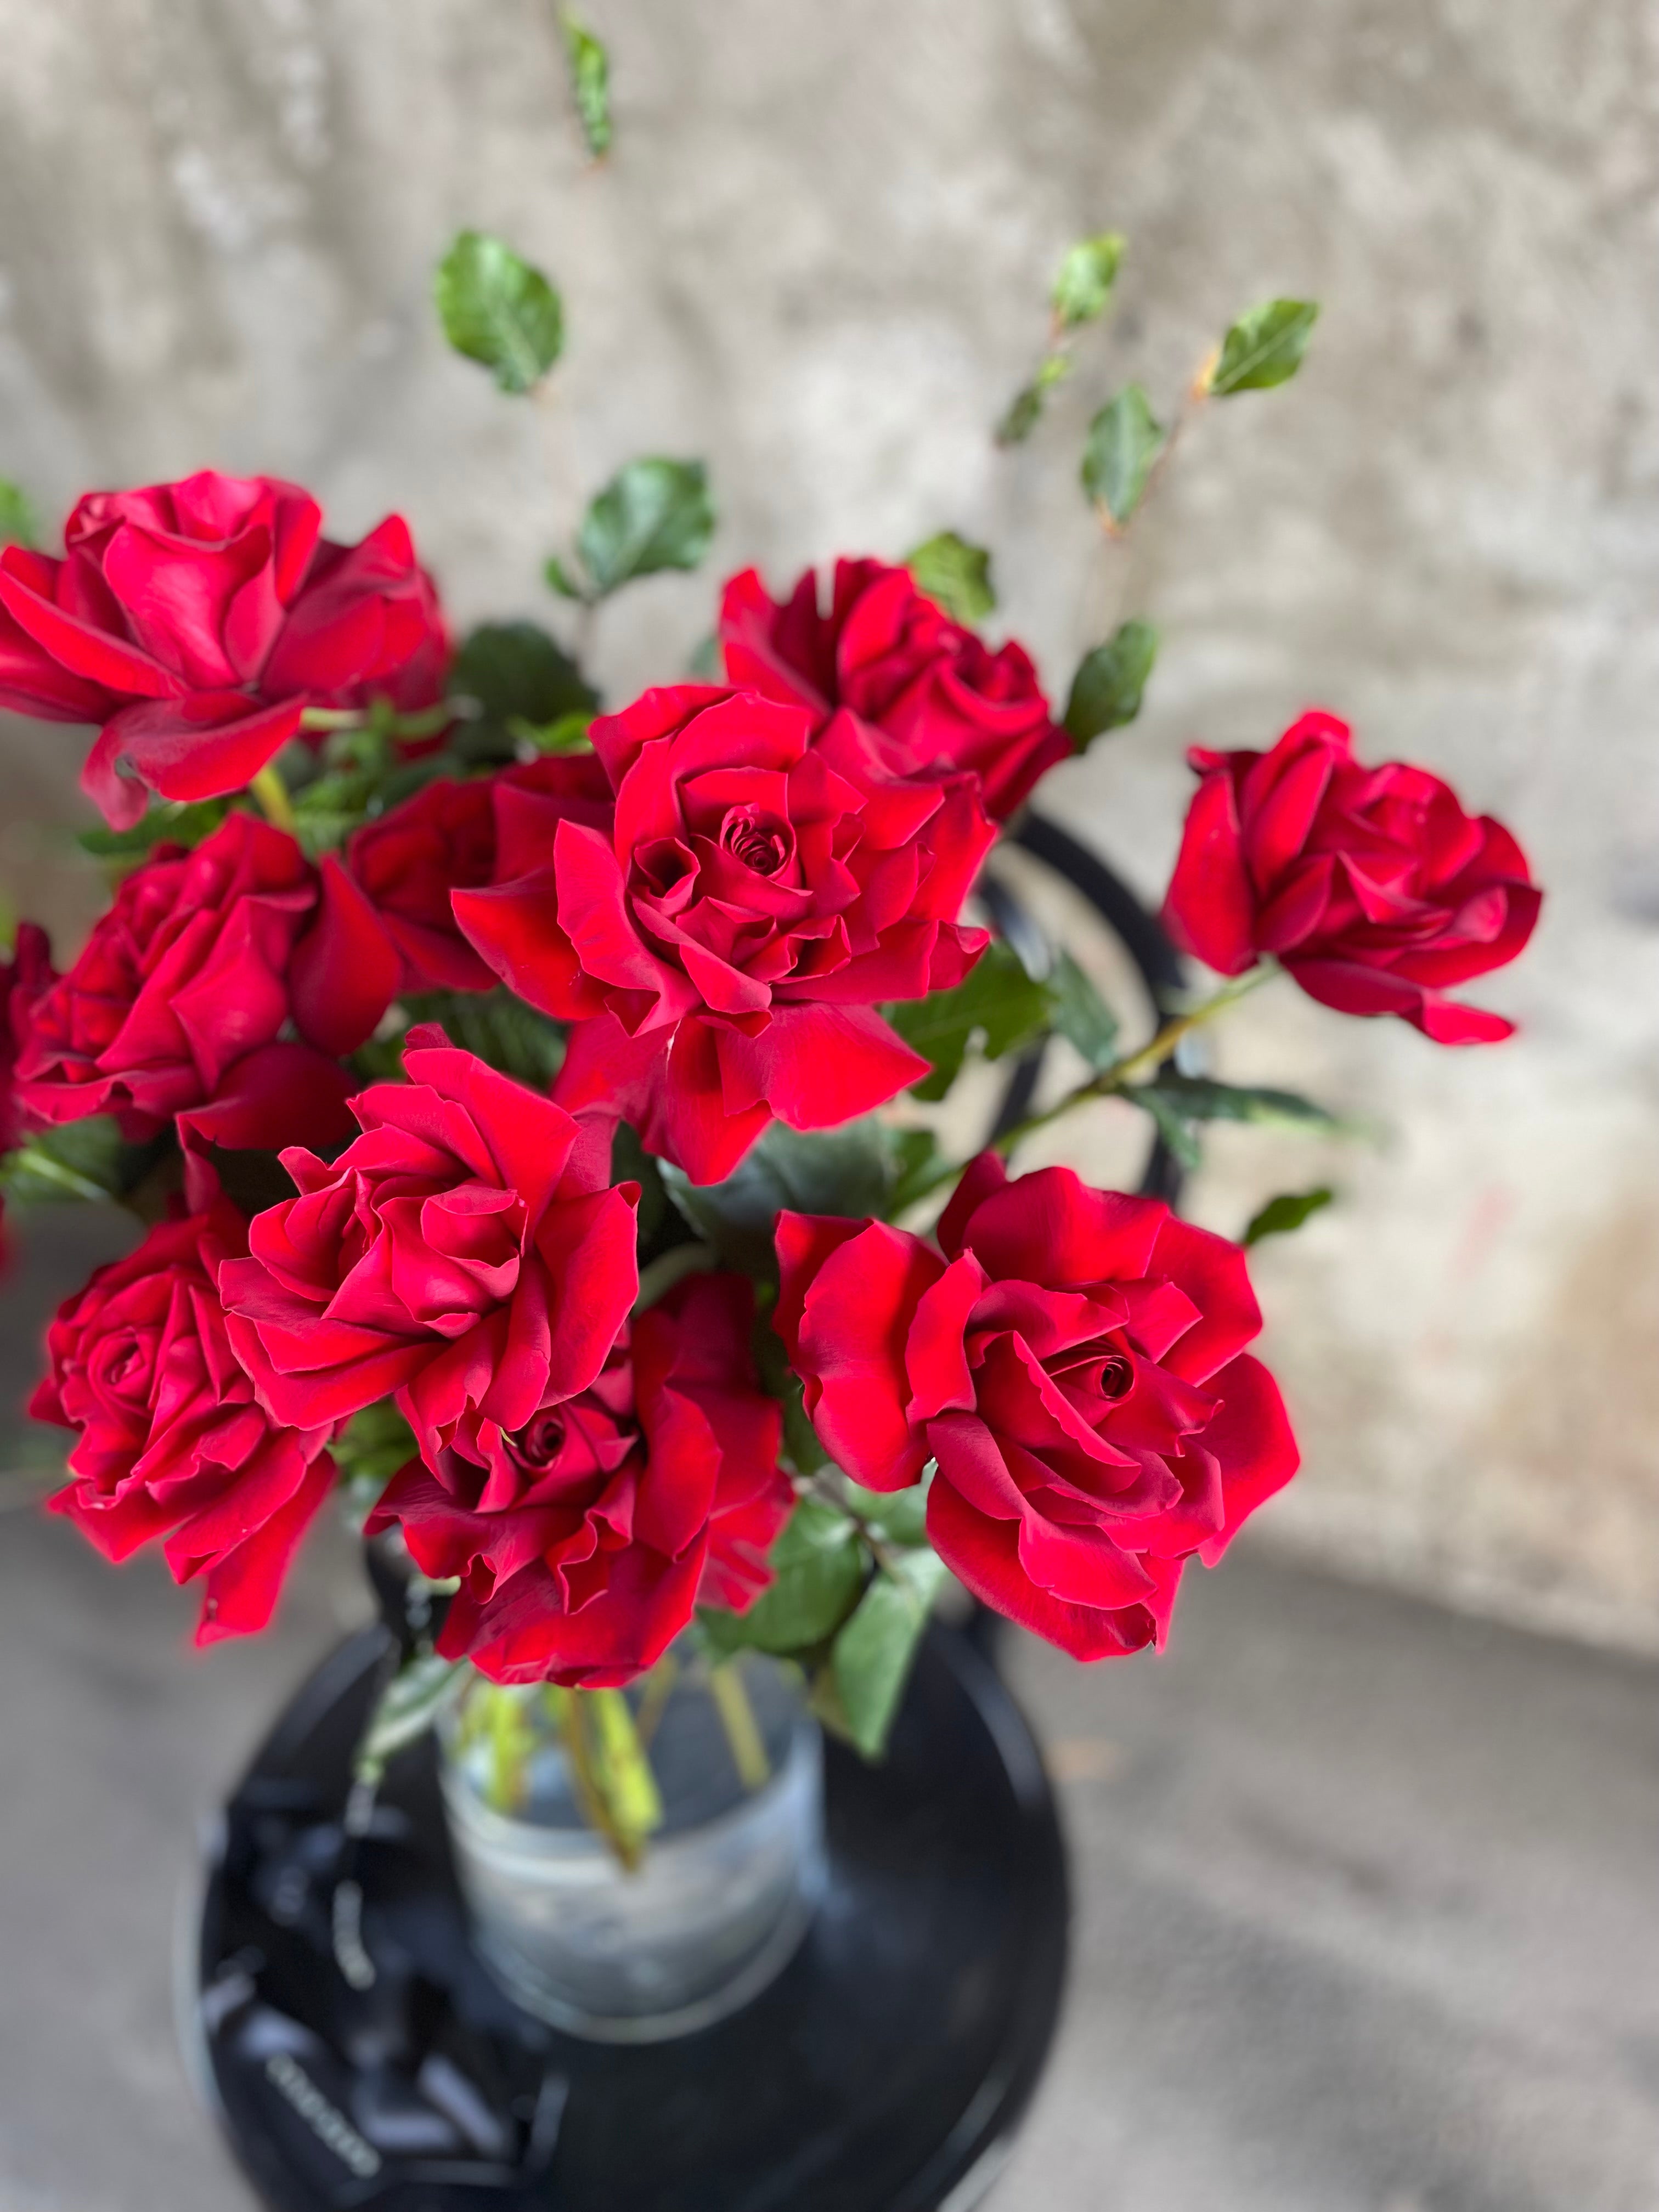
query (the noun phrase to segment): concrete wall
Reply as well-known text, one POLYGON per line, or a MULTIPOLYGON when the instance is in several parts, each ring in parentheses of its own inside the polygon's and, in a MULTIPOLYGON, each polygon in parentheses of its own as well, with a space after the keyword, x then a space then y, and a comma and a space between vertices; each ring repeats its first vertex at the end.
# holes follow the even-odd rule
MULTIPOLYGON (((1485 994, 1527 1025, 1513 1047, 1455 1055, 1397 1026, 1341 1022, 1276 986, 1220 1048, 1223 1071, 1303 1083, 1388 1133, 1329 1156, 1245 1133, 1218 1146, 1196 1199, 1204 1218, 1234 1231, 1270 1190, 1331 1176, 1343 1203, 1298 1238, 1264 1248, 1257 1273, 1310 1466, 1266 1525, 1277 1542, 1498 1609, 1659 1647, 1659 1167, 1653 1140, 1659 1018, 1659 6, 1484 0, 587 0, 615 54, 618 145, 608 172, 587 173, 567 108, 552 8, 524 0, 0 0, 0 463, 56 514, 76 490, 219 464, 301 477, 349 531, 401 506, 459 614, 542 611, 536 569, 588 489, 641 447, 707 453, 723 504, 718 562, 792 567, 842 547, 894 551, 948 523, 994 544, 1007 613, 1056 686, 1120 610, 1152 612, 1166 647, 1143 723, 1056 776, 1048 797, 1155 896, 1185 796, 1184 742, 1262 743, 1315 700, 1348 713, 1371 756, 1421 758, 1516 827, 1552 892, 1536 948, 1485 994), (1127 550, 1102 549, 1073 483, 1081 426, 1111 381, 1135 373, 1170 398, 1231 311, 1274 289, 1327 301, 1310 369, 1292 389, 1211 410, 1127 550), (426 304, 433 258, 460 223, 499 228, 558 275, 573 338, 551 405, 514 405, 441 348, 426 304), (1030 360, 1048 269, 1071 236, 1109 223, 1133 240, 1121 315, 1031 449, 999 457, 985 429, 1030 360)), ((12 726, 0 867, 15 896, 69 925, 89 891, 40 827, 68 810, 76 745, 12 726)), ((704 583, 647 585, 604 617, 598 659, 613 692, 676 669, 709 623, 704 583)))

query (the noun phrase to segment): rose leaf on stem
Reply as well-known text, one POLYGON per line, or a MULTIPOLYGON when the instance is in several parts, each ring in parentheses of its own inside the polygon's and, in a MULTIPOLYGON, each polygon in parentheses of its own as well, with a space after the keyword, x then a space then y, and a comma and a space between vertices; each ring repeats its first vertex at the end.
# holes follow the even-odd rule
POLYGON ((945 531, 925 541, 904 556, 902 565, 909 570, 919 590, 942 607, 955 620, 969 627, 976 624, 994 611, 997 602, 990 572, 990 552, 963 539, 954 532, 945 531))
POLYGON ((434 289, 434 303, 446 337, 454 351, 489 368, 501 391, 519 396, 531 392, 553 366, 563 347, 562 307, 559 294, 546 276, 495 235, 471 230, 459 234, 436 269, 434 289))
POLYGON ((1204 386, 1209 397, 1230 396, 1243 391, 1273 388, 1290 380, 1302 363, 1319 310, 1317 302, 1277 298, 1254 307, 1238 318, 1229 329, 1204 386))

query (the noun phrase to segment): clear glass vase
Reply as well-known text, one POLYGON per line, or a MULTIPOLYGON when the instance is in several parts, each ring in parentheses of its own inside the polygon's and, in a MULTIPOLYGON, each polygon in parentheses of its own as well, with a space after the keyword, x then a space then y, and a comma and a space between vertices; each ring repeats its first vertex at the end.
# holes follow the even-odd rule
POLYGON ((480 1956, 512 1996, 527 2009, 569 2033, 606 2042, 652 2042, 699 2029, 753 1999, 786 1965, 803 1937, 824 1883, 822 1741, 796 1677, 775 1662, 747 1653, 714 1673, 702 1657, 672 1653, 659 1671, 605 1709, 588 1693, 577 1714, 568 1694, 537 1689, 502 1692, 477 1679, 444 1717, 440 1730, 441 1783, 456 1867, 480 1956), (619 1775, 597 1807, 587 1743, 616 1752, 619 1775), (573 1747, 573 1721, 586 1731, 573 1747))

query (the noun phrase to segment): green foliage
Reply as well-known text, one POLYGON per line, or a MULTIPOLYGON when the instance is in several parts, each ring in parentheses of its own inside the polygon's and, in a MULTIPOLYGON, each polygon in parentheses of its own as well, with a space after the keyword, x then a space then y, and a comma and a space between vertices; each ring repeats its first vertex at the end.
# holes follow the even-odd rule
POLYGON ((994 433, 997 442, 1006 447, 1019 443, 1029 436, 1042 416, 1048 392, 1071 374, 1073 364, 1068 354, 1058 351, 1047 354, 1030 382, 1015 395, 994 433))
POLYGON ((426 1733, 446 1706, 455 1700, 465 1687, 471 1671, 465 1660, 446 1660, 427 1652, 406 1660, 380 1695, 358 1746, 354 1769, 358 1780, 377 1784, 392 1758, 426 1733))
POLYGON ((867 1490, 848 1480, 843 1486, 849 1507, 878 1542, 902 1548, 914 1548, 927 1544, 926 1521, 927 1485, 924 1482, 896 1492, 884 1493, 867 1490))
POLYGON ((645 456, 628 463, 591 501, 577 533, 576 555, 581 574, 577 575, 555 556, 545 567, 549 584, 562 595, 589 603, 602 599, 635 578, 670 569, 693 570, 703 561, 712 542, 716 519, 703 462, 645 456))
POLYGON ((1307 1192, 1279 1194, 1265 1203, 1251 1218, 1240 1242, 1247 1249, 1267 1237, 1293 1232, 1315 1213, 1332 1204, 1335 1194, 1329 1187, 1319 1187, 1307 1192))
POLYGON ((331 1449, 345 1482, 373 1487, 376 1497, 393 1474, 418 1455, 413 1431, 389 1398, 362 1409, 353 1415, 331 1449))
POLYGON ((975 625, 995 609, 996 599, 990 575, 990 553, 949 531, 933 536, 904 556, 903 565, 909 569, 919 590, 938 603, 954 619, 966 625, 975 625))
POLYGON ((838 1717, 854 1745, 869 1759, 881 1757, 935 1598, 948 1571, 931 1549, 902 1553, 872 1577, 855 1611, 835 1637, 830 1667, 836 1706, 822 1710, 833 1724, 838 1717))
POLYGON ((984 1057, 994 1060, 1031 1041, 1048 1027, 1051 998, 1044 985, 1029 975, 1011 945, 994 939, 962 985, 915 1000, 890 1003, 882 1009, 886 1018, 912 1048, 929 1060, 933 1073, 912 1086, 914 1096, 927 1102, 944 1098, 960 1070, 971 1042, 976 1042, 984 1057))
POLYGON ((75 1201, 117 1201, 136 1189, 170 1145, 170 1135, 143 1145, 126 1142, 112 1116, 94 1115, 39 1131, 0 1158, 0 1194, 9 1206, 75 1201))
POLYGON ((1081 480, 1087 496, 1120 528, 1127 524, 1141 501, 1152 467, 1167 443, 1165 433, 1154 416, 1143 387, 1132 383, 1099 410, 1091 423, 1081 469, 1081 480))
POLYGON ((729 1264, 766 1279, 775 1275, 774 1225, 780 1209, 854 1218, 884 1215, 893 1190, 913 1162, 915 1150, 874 1117, 865 1117, 828 1131, 801 1133, 775 1121, 764 1132, 732 1176, 721 1183, 698 1186, 668 1163, 658 1163, 665 1188, 691 1228, 729 1264))
POLYGON ((710 1608, 701 1609, 698 1617, 706 1639, 717 1658, 746 1647, 781 1655, 809 1650, 831 1638, 859 1603, 867 1571, 867 1556, 855 1523, 846 1515, 822 1500, 808 1498, 799 1502, 769 1554, 775 1579, 744 1615, 710 1608))
POLYGON ((1092 981, 1068 952, 1058 952, 1046 984, 1050 996, 1052 1028, 1072 1043, 1092 1069, 1099 1073, 1112 1065, 1120 1025, 1092 981))
POLYGON ((591 717, 600 701, 576 664, 546 631, 532 622, 519 621, 481 625, 470 634, 455 658, 448 680, 451 694, 472 701, 478 711, 468 731, 477 750, 492 746, 503 755, 511 755, 519 729, 550 732, 572 717, 591 717))
POLYGON ((1141 708, 1144 690, 1158 653, 1158 634, 1152 625, 1136 619, 1121 623, 1108 641, 1092 649, 1081 662, 1073 678, 1062 720, 1079 752, 1096 737, 1134 721, 1141 708))
POLYGON ((557 359, 562 347, 562 310, 559 295, 544 274, 520 257, 499 238, 473 230, 459 233, 438 267, 434 277, 434 302, 447 338, 455 351, 490 368, 501 391, 518 395, 532 390, 557 359))
MULTIPOLYGON (((565 1028, 502 988, 483 994, 443 992, 407 994, 397 1003, 409 1025, 436 1021, 453 1043, 474 1054, 492 1066, 536 1090, 545 1091, 563 1063, 565 1028)), ((368 1080, 395 1080, 401 1075, 404 1036, 374 1037, 352 1056, 352 1065, 368 1080)))
POLYGON ((507 726, 509 733, 519 744, 526 744, 543 754, 568 756, 592 751, 591 728, 593 717, 586 714, 574 713, 562 715, 546 725, 536 725, 520 716, 510 717, 507 726))
POLYGON ((596 161, 603 159, 611 145, 612 130, 609 96, 609 62, 605 46, 567 9, 562 19, 572 93, 588 152, 596 161))
POLYGON ((1206 1078, 1186 1076, 1167 1066, 1152 1080, 1120 1093, 1152 1114, 1171 1151, 1185 1167, 1197 1167, 1202 1156, 1193 1124, 1219 1120, 1294 1127, 1331 1133, 1340 1132, 1343 1124, 1326 1109, 1296 1093, 1259 1086, 1236 1086, 1206 1078))
POLYGON ((1055 323, 1062 330, 1073 329, 1098 319, 1109 306, 1126 245, 1121 234, 1107 233, 1077 242, 1067 251, 1055 279, 1051 296, 1055 323))
POLYGON ((1301 366, 1319 310, 1317 302, 1279 298, 1256 306, 1237 319, 1228 331, 1206 387, 1211 397, 1228 396, 1243 391, 1271 388, 1289 380, 1301 366))
POLYGON ((25 492, 15 483, 0 477, 0 544, 14 544, 32 549, 37 543, 38 528, 32 504, 25 492))
POLYGON ((142 859, 157 843, 166 840, 191 848, 200 842, 224 821, 231 809, 228 799, 216 799, 194 803, 162 802, 151 806, 137 823, 125 830, 99 828, 80 833, 77 840, 82 849, 98 858, 112 860, 142 859))

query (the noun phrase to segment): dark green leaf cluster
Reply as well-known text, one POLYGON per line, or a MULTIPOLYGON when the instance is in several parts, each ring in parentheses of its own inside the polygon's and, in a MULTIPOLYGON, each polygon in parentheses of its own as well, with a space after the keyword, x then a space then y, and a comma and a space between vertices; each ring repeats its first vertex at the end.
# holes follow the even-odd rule
POLYGON ((112 1116, 94 1115, 37 1132, 0 1158, 0 1194, 9 1205, 126 1200, 145 1182, 172 1149, 171 1132, 143 1144, 127 1141, 112 1116))
MULTIPOLYGON (((972 1048, 991 1061, 1020 1050, 1052 1031, 1066 1036, 1097 1072, 1110 1064, 1118 1028, 1115 1018, 1079 964, 1064 951, 1055 957, 1046 977, 1031 976, 1012 946, 1000 939, 993 942, 963 985, 916 1000, 890 1004, 883 1012, 912 1047, 931 1062, 931 1073, 912 1086, 914 1097, 928 1103, 944 1098, 972 1048)), ((928 1164, 922 1162, 915 1172, 924 1188, 928 1164)))
POLYGON ((707 556, 717 522, 703 462, 647 455, 628 463, 590 502, 580 527, 573 559, 550 558, 544 570, 549 586, 560 595, 586 604, 596 603, 634 579, 668 570, 693 571, 707 556))
POLYGON ((547 277, 497 237, 474 230, 459 234, 434 273, 434 300, 446 337, 455 351, 490 368, 501 390, 515 395, 530 392, 552 368, 562 348, 562 312, 560 296, 547 277))
POLYGON ((794 1660, 807 1670, 818 1716, 870 1758, 880 1758, 945 1569, 927 1544, 923 1488, 882 1498, 843 1484, 846 1508, 815 1495, 802 1498, 771 1552, 775 1581, 744 1615, 704 1608, 699 1614, 700 1628, 712 1655, 720 1659, 747 1647, 794 1660))
POLYGON ((775 1278, 774 1229, 780 1210, 856 1218, 884 1218, 900 1209, 900 1195, 932 1155, 927 1133, 896 1130, 872 1115, 826 1131, 799 1133, 781 1121, 773 1121, 730 1179, 712 1185, 693 1185, 678 1168, 659 1162, 659 1171, 672 1201, 698 1237, 723 1261, 764 1281, 775 1278))
POLYGON ((577 720, 585 723, 599 708, 600 699, 570 656, 542 627, 529 621, 482 624, 470 634, 458 653, 450 672, 449 688, 453 698, 469 702, 471 715, 462 740, 477 757, 511 758, 524 732, 548 732, 577 720))
MULTIPOLYGON (((565 1028, 502 988, 488 993, 442 992, 407 994, 397 1003, 406 1026, 437 1022, 453 1042, 529 1087, 545 1090, 563 1063, 565 1028)), ((403 1035, 376 1036, 354 1054, 351 1063, 368 1080, 396 1080, 402 1073, 403 1035)))

